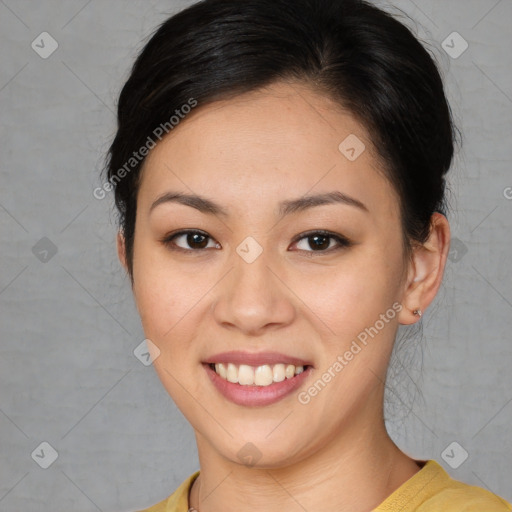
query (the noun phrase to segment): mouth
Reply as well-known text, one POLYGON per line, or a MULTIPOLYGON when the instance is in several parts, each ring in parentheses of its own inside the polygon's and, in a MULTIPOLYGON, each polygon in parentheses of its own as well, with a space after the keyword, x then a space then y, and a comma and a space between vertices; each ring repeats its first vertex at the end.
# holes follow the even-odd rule
POLYGON ((231 363, 207 363, 210 368, 222 379, 233 384, 238 384, 242 386, 256 386, 265 387, 270 386, 275 383, 279 383, 292 378, 311 368, 311 365, 299 365, 279 363, 272 365, 267 364, 258 366, 253 366, 245 364, 238 364, 231 363))
POLYGON ((313 371, 313 366, 308 364, 304 365, 299 365, 280 363, 255 366, 227 362, 222 363, 201 363, 215 389, 224 398, 237 405, 248 407, 261 407, 270 405, 290 396, 309 378, 313 371))

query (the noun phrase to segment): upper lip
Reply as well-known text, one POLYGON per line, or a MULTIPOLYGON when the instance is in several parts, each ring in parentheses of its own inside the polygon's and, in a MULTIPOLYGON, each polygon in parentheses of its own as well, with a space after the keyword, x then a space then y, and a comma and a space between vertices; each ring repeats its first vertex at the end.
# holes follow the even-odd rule
POLYGON ((239 351, 230 351, 216 354, 209 357, 203 362, 207 364, 216 363, 231 363, 239 365, 244 364, 251 366, 258 366, 280 364, 291 364, 295 366, 311 366, 311 363, 303 359, 297 357, 276 352, 262 352, 254 353, 239 351))

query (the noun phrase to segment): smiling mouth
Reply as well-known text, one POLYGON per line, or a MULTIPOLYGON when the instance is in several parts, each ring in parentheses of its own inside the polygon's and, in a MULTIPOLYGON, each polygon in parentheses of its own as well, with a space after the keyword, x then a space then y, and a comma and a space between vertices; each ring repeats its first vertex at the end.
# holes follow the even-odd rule
POLYGON ((208 366, 222 379, 226 381, 244 386, 259 386, 264 387, 290 379, 308 369, 311 365, 297 366, 290 364, 284 364, 282 363, 271 365, 252 366, 243 364, 238 365, 233 363, 208 363, 208 366))

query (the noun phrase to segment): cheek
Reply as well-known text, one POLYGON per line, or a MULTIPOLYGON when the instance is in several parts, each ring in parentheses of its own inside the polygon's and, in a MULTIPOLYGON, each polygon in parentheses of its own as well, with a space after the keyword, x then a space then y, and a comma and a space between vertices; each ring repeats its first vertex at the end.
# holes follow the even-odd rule
POLYGON ((174 332, 182 330, 187 323, 187 316, 193 315, 194 307, 205 291, 205 283, 199 283, 178 273, 165 271, 161 268, 154 267, 138 274, 134 287, 134 293, 137 306, 146 335, 154 338, 162 343, 173 337, 174 332))
POLYGON ((145 334, 148 338, 162 341, 165 337, 170 336, 176 324, 186 313, 192 307, 191 303, 195 295, 189 278, 172 265, 169 260, 165 261, 159 250, 152 249, 150 244, 140 240, 135 249, 134 268, 134 283, 133 290, 134 296, 144 329, 145 334))
POLYGON ((141 242, 138 248, 138 258, 134 262, 134 296, 146 338, 150 339, 160 349, 160 355, 155 362, 155 367, 163 380, 171 386, 173 383, 165 373, 164 368, 176 376, 187 376, 186 371, 195 366, 200 358, 200 345, 193 340, 198 337, 200 323, 209 317, 208 293, 215 285, 218 280, 218 274, 201 270, 201 265, 187 268, 172 260, 166 252, 150 243, 145 244, 141 242))
POLYGON ((399 252, 383 255, 382 250, 365 248, 347 259, 341 264, 301 278, 293 287, 297 291, 297 295, 302 298, 306 306, 320 318, 326 329, 327 336, 345 340, 350 339, 379 319, 379 315, 385 313, 397 299, 399 287, 399 279, 402 269, 402 262, 399 252))
POLYGON ((158 356, 153 360, 153 365, 164 387, 181 410, 188 410, 191 406, 189 393, 195 396, 202 390, 196 387, 199 381, 190 374, 197 365, 197 361, 200 355, 196 352, 198 348, 194 341, 198 324, 197 317, 206 314, 201 298, 209 288, 208 283, 178 271, 169 265, 169 261, 164 262, 150 256, 146 260, 141 252, 140 264, 136 270, 134 265, 134 293, 145 336, 158 347, 158 356), (189 392, 184 392, 184 385, 189 392))

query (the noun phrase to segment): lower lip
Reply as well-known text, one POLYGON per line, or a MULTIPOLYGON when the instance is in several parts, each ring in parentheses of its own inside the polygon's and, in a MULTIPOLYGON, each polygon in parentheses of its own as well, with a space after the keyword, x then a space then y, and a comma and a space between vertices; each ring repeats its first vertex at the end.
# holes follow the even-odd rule
POLYGON ((222 378, 207 364, 202 364, 206 371, 212 382, 217 389, 224 397, 238 405, 247 406, 264 406, 272 404, 280 400, 289 395, 300 386, 311 373, 312 367, 310 366, 301 373, 281 382, 273 383, 267 386, 245 385, 241 385, 237 383, 232 383, 222 378))

